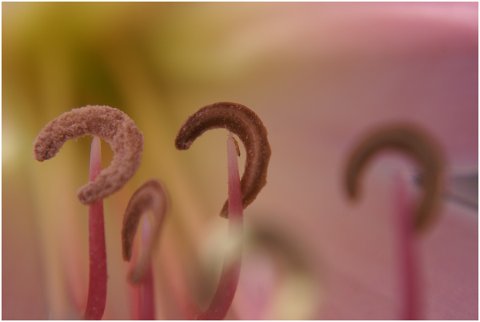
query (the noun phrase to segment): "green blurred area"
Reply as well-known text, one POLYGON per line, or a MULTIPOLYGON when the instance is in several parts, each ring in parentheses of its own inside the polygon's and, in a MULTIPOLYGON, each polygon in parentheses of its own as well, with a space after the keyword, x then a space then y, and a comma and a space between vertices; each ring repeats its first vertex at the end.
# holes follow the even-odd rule
MULTIPOLYGON (((156 176, 168 184, 173 195, 183 194, 187 205, 191 203, 182 178, 196 176, 194 168, 189 174, 182 175, 178 164, 182 162, 194 163, 201 167, 202 156, 194 162, 195 155, 179 160, 176 156, 173 143, 177 131, 186 116, 200 106, 195 102, 202 91, 230 77, 230 64, 225 63, 220 67, 210 46, 221 46, 222 38, 230 30, 214 28, 215 21, 227 19, 212 12, 208 17, 201 13, 210 8, 212 4, 125 3, 3 3, 3 89, 2 134, 3 206, 4 318, 74 317, 75 313, 68 300, 62 299, 69 291, 64 287, 69 276, 64 273, 63 254, 58 243, 78 243, 83 251, 79 256, 85 258, 86 209, 75 201, 75 190, 87 181, 89 139, 81 139, 76 143, 67 143, 55 159, 39 164, 31 156, 32 142, 42 127, 53 118, 73 108, 88 105, 108 105, 126 112, 136 123, 145 136, 145 148, 142 166, 123 194, 107 202, 107 244, 117 244, 115 238, 121 216, 129 195, 147 178, 156 176), (64 240, 57 231, 81 227, 82 231, 64 240), (24 311, 23 306, 29 303, 31 308, 24 311)), ((178 225, 172 234, 179 243, 191 248, 187 233, 178 233, 178 225)), ((124 305, 110 316, 120 318, 127 316, 128 305, 124 305)), ((111 155, 109 148, 104 145, 104 166, 108 165, 111 155)), ((109 267, 122 265, 118 258, 109 256, 109 267)), ((124 285, 119 288, 109 287, 109 293, 125 294, 124 285)), ((206 191, 202 187, 200 178, 197 182, 198 191, 206 191)), ((115 284, 123 280, 122 269, 115 284)), ((123 296, 114 303, 129 301, 123 296)), ((115 271, 110 271, 111 280, 115 278, 115 271)), ((183 208, 176 206, 173 211, 179 212, 183 208)), ((203 163, 212 161, 203 156, 203 163)), ((186 209, 199 205, 197 201, 186 209)), ((211 102, 205 97, 205 104, 211 102)))

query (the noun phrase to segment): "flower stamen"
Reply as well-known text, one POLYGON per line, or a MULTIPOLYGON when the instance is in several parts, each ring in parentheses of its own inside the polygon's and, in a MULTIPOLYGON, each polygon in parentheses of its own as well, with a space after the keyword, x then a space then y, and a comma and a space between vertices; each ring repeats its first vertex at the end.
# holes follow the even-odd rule
POLYGON ((360 141, 348 160, 345 182, 349 198, 356 198, 359 190, 358 186, 359 178, 369 160, 378 152, 385 149, 397 149, 410 155, 423 167, 424 175, 424 193, 421 201, 414 212, 413 225, 411 215, 410 201, 405 197, 405 184, 399 175, 396 181, 395 215, 397 219, 396 227, 400 241, 399 263, 404 304, 402 319, 418 319, 420 307, 419 300, 419 286, 414 243, 415 239, 412 233, 423 231, 431 226, 436 214, 435 209, 440 198, 443 169, 443 160, 439 149, 433 139, 421 130, 409 124, 401 124, 384 128, 376 131, 360 141))
POLYGON ((101 319, 105 311, 107 288, 107 272, 104 219, 103 199, 121 188, 132 177, 139 165, 143 147, 143 135, 138 129, 133 121, 124 113, 114 108, 106 106, 87 106, 66 112, 50 122, 40 131, 33 144, 33 157, 40 162, 53 158, 67 140, 74 139, 87 135, 93 135, 90 159, 90 175, 89 182, 77 191, 77 197, 82 204, 89 205, 89 247, 90 259, 89 286, 87 304, 84 315, 84 319, 101 319), (113 160, 108 168, 101 170, 101 156, 100 137, 110 144, 114 153, 113 160))

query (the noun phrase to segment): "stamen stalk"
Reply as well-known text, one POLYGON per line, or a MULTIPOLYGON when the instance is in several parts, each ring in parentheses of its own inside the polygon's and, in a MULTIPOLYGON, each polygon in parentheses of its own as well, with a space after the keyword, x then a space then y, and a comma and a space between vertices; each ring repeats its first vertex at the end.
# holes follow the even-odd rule
POLYGON ((419 301, 418 272, 416 265, 414 226, 414 220, 412 203, 410 199, 407 195, 407 189, 405 179, 401 174, 397 174, 395 178, 395 209, 399 238, 400 256, 401 288, 404 300, 401 319, 408 320, 415 320, 420 318, 419 313, 420 305, 419 301))
MULTIPOLYGON (((153 271, 151 257, 148 262, 147 267, 144 278, 139 286, 140 288, 140 320, 154 320, 155 318, 154 288, 153 271)), ((149 220, 144 214, 144 218, 142 222, 142 241, 145 245, 151 237, 151 229, 149 220)))
POLYGON ((141 283, 140 288, 140 320, 155 320, 155 314, 154 291, 154 285, 153 276, 152 263, 150 262, 146 271, 145 276, 141 283))
MULTIPOLYGON (((199 314, 196 318, 204 320, 209 319, 217 320, 224 319, 231 305, 236 292, 240 273, 241 261, 241 245, 233 262, 229 265, 225 262, 217 289, 213 299, 210 305, 206 311, 199 314)), ((238 166, 236 149, 233 138, 230 133, 227 145, 228 167, 228 205, 229 213, 228 217, 229 223, 229 235, 233 237, 237 234, 241 234, 243 229, 243 215, 242 196, 238 166)))
MULTIPOLYGON (((90 205, 89 206, 89 243, 90 261, 89 284, 87 304, 84 316, 85 319, 101 319, 104 313, 106 303, 107 281, 106 249, 105 242, 104 216, 103 209, 103 199, 90 205)), ((90 160, 90 182, 94 182, 101 170, 101 152, 100 139, 95 136, 92 141, 90 160)))

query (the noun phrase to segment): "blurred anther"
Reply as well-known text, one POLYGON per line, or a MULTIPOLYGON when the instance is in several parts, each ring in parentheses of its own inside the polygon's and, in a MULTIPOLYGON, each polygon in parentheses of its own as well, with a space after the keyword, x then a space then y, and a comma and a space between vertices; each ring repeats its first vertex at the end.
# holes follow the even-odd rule
POLYGON ((428 228, 433 222, 442 187, 444 162, 442 153, 436 142, 429 135, 419 128, 409 124, 397 124, 379 129, 360 140, 348 159, 345 176, 345 185, 348 195, 352 199, 356 199, 360 192, 359 184, 360 178, 367 164, 377 152, 389 149, 399 150, 411 156, 422 167, 423 171, 422 180, 424 188, 423 197, 416 208, 414 220, 414 226, 417 231, 422 231, 428 228))
MULTIPOLYGON (((132 269, 129 274, 129 281, 134 284, 142 281, 146 273, 153 249, 157 240, 158 240, 168 206, 168 200, 165 189, 161 183, 154 179, 150 179, 137 189, 130 200, 124 215, 122 229, 122 245, 123 257, 125 261, 130 261, 132 255, 133 243, 136 231, 142 215, 150 211, 154 214, 154 221, 153 228, 150 232, 139 258, 132 269)), ((148 221, 148 218, 143 219, 148 221)))

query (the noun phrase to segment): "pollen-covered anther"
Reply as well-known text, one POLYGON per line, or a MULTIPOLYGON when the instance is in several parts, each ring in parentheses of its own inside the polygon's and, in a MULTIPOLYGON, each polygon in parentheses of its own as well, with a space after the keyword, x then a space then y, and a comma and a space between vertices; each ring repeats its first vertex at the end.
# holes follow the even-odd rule
POLYGON ((143 147, 143 135, 132 120, 120 110, 107 106, 88 106, 80 108, 76 108, 64 113, 49 123, 40 131, 33 144, 33 155, 36 160, 43 161, 54 157, 66 141, 88 135, 97 136, 105 140, 110 146, 114 154, 111 164, 100 172, 96 180, 85 185, 77 191, 77 197, 82 204, 92 204, 112 194, 122 188, 127 181, 133 176, 140 164, 143 147))

